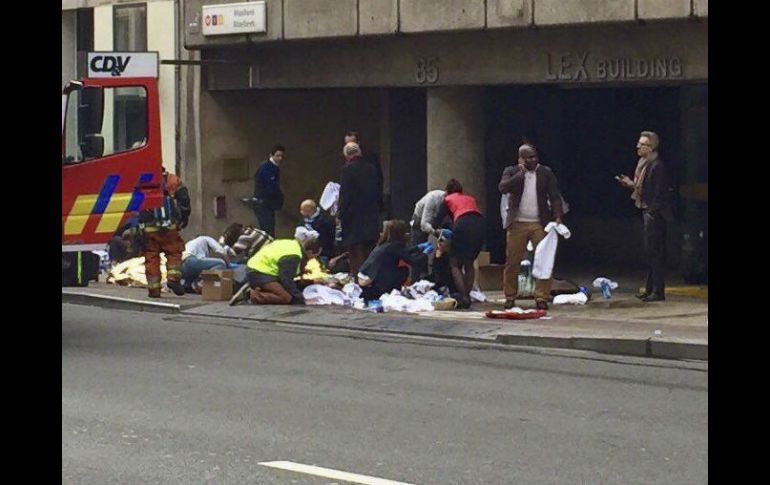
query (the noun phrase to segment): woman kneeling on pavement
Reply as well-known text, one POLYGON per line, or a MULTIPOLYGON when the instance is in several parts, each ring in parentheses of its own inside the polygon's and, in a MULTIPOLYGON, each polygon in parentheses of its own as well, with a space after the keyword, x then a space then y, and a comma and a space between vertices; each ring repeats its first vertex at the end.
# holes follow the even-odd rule
POLYGON ((265 245, 247 261, 248 275, 248 284, 242 286, 230 301, 231 306, 247 298, 254 304, 304 304, 304 298, 294 279, 303 273, 308 260, 318 257, 321 251, 321 245, 319 239, 308 239, 302 242, 295 239, 277 239, 265 245))
POLYGON ((377 299, 384 293, 388 293, 395 289, 400 289, 409 276, 410 267, 422 267, 427 259, 419 247, 407 248, 406 244, 409 231, 409 224, 401 220, 390 220, 383 223, 383 231, 377 245, 367 258, 361 267, 358 276, 359 285, 364 289, 362 295, 366 301, 377 299))

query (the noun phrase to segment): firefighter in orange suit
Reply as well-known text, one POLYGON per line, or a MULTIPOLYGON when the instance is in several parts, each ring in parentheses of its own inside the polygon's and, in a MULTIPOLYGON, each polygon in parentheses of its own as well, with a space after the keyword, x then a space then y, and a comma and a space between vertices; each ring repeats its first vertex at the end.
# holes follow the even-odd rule
POLYGON ((160 252, 166 253, 167 287, 177 295, 184 295, 185 291, 181 281, 182 254, 185 248, 185 244, 178 231, 187 226, 191 210, 188 190, 176 175, 167 173, 164 168, 162 176, 163 202, 162 207, 155 209, 149 209, 141 212, 139 219, 143 234, 145 265, 145 273, 148 285, 149 296, 158 299, 161 295, 161 287, 160 252))

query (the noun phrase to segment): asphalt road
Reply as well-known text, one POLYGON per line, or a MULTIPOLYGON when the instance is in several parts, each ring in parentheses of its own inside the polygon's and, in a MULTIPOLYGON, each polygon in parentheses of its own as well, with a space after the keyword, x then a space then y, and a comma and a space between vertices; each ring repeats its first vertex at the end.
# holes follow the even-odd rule
POLYGON ((473 345, 447 341, 354 334, 281 326, 62 305, 62 483, 182 483, 323 484, 347 482, 266 467, 259 463, 283 460, 412 484, 664 483, 669 484, 705 484, 708 480, 708 364, 601 356, 597 354, 473 345))

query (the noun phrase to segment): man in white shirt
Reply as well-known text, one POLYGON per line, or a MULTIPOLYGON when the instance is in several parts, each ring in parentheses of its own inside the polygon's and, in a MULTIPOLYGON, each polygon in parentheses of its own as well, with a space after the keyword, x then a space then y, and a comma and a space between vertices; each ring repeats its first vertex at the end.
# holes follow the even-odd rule
POLYGON ((186 292, 195 292, 193 285, 203 271, 213 269, 226 269, 229 262, 229 257, 235 253, 229 246, 220 244, 214 238, 207 236, 199 236, 185 243, 185 250, 183 254, 182 273, 182 279, 186 292))

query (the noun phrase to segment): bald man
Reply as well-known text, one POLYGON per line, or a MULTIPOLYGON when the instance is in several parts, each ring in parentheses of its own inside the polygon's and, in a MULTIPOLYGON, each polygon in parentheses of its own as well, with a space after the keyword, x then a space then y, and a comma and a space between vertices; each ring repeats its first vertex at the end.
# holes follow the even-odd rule
MULTIPOLYGON (((518 277, 521 261, 525 253, 528 240, 535 246, 545 237, 544 227, 553 220, 560 223, 563 215, 562 199, 555 176, 549 167, 540 164, 536 148, 531 143, 519 146, 518 155, 518 164, 505 168, 499 183, 499 191, 503 194, 510 194, 504 225, 506 230, 506 263, 503 276, 503 287, 506 298, 505 308, 515 307, 518 294, 518 277)), ((536 309, 546 309, 551 298, 550 294, 552 279, 537 280, 535 290, 536 309)))
POLYGON ((343 149, 343 155, 348 163, 341 172, 338 216, 340 220, 342 233, 342 245, 349 253, 350 274, 357 276, 360 267, 364 262, 374 247, 379 236, 381 226, 379 214, 379 197, 377 173, 376 168, 362 159, 360 147, 356 143, 350 142, 343 149))
POLYGON ((334 252, 335 232, 335 223, 331 216, 317 206, 316 202, 310 199, 306 199, 300 205, 300 213, 303 218, 302 226, 309 230, 318 232, 322 250, 320 258, 322 262, 327 265, 334 252))

